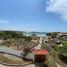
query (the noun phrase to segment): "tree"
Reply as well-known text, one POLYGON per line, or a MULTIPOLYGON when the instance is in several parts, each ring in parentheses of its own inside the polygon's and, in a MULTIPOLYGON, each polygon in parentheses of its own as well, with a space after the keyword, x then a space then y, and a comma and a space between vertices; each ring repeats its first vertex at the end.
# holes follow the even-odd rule
POLYGON ((48 36, 51 36, 51 33, 50 32, 45 34, 48 36))
POLYGON ((35 37, 36 37, 36 34, 33 34, 30 36, 35 37))
POLYGON ((24 36, 22 35, 24 34, 13 31, 2 31, 4 32, 0 32, 0 38, 6 39, 13 38, 22 38, 24 36))
POLYGON ((51 37, 54 38, 58 37, 57 36, 57 34, 58 33, 55 32, 51 33, 51 37))
POLYGON ((45 35, 50 36, 53 38, 56 38, 57 36, 57 32, 54 32, 50 33, 50 32, 45 35))
POLYGON ((31 41, 32 39, 32 37, 28 36, 26 36, 24 37, 25 41, 31 41))
POLYGON ((67 45, 65 45, 61 47, 60 46, 58 50, 60 55, 63 55, 67 57, 67 45))

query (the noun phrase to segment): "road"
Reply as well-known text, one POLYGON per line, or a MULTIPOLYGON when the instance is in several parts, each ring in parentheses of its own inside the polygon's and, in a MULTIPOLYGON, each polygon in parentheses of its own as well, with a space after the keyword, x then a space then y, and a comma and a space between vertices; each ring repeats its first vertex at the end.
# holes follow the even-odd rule
POLYGON ((38 45, 33 48, 35 49, 41 49, 42 39, 44 38, 40 37, 39 44, 38 45))
POLYGON ((5 66, 1 64, 0 63, 0 67, 8 67, 6 66, 5 66))
POLYGON ((44 65, 39 63, 34 63, 36 64, 32 64, 24 66, 7 66, 0 64, 0 67, 44 67, 44 65))
POLYGON ((57 63, 56 62, 57 66, 58 67, 62 67, 57 63))
POLYGON ((34 63, 36 64, 31 64, 24 67, 44 67, 44 65, 40 63, 34 63))
MULTIPOLYGON (((8 48, 0 48, 0 50, 1 52, 4 52, 8 54, 13 54, 13 55, 21 56, 21 52, 18 51, 14 51, 8 48)), ((16 66, 16 67, 44 67, 43 64, 40 63, 30 64, 25 66, 16 66)), ((35 49, 41 49, 41 44, 42 44, 42 37, 40 37, 39 44, 37 46, 34 47, 35 49)), ((0 67, 13 67, 13 66, 5 66, 5 65, 0 64, 0 67)), ((15 67, 15 66, 14 67, 15 67)))

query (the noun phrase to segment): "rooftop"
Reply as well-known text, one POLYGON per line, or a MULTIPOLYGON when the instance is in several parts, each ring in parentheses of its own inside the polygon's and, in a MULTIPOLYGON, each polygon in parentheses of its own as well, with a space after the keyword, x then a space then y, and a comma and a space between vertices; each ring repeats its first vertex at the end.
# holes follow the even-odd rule
POLYGON ((43 55, 48 55, 49 54, 47 50, 41 49, 35 49, 32 51, 34 54, 43 55))

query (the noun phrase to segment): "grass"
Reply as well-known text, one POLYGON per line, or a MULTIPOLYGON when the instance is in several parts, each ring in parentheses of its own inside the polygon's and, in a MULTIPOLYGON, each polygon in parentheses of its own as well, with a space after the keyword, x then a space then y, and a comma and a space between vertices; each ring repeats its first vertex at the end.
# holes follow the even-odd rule
POLYGON ((59 49, 57 51, 53 49, 52 49, 51 53, 53 54, 51 54, 53 58, 58 64, 63 65, 63 67, 67 67, 67 64, 66 64, 59 59, 59 51, 58 53, 59 49))
POLYGON ((62 42, 63 45, 67 45, 67 42, 63 41, 62 42))
POLYGON ((51 55, 47 57, 49 58, 47 59, 48 61, 48 67, 57 67, 57 65, 55 61, 51 55))

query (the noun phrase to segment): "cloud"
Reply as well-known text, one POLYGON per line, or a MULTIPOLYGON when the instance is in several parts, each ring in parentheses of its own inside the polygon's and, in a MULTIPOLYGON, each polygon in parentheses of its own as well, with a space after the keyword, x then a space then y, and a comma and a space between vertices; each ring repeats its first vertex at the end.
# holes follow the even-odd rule
POLYGON ((64 19, 66 22, 67 20, 67 0, 48 0, 47 3, 46 11, 49 12, 55 13, 59 15, 60 15, 60 17, 64 19))
POLYGON ((0 23, 10 23, 8 21, 4 20, 0 20, 0 23))

